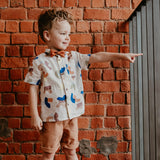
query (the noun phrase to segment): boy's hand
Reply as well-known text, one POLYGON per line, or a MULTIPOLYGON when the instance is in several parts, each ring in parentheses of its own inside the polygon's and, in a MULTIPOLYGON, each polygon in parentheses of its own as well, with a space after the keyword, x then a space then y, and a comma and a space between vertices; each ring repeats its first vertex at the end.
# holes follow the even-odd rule
POLYGON ((37 117, 31 118, 31 124, 32 128, 33 128, 40 131, 41 129, 42 131, 43 123, 40 117, 39 116, 37 117))
POLYGON ((126 61, 127 59, 130 63, 134 63, 136 57, 143 55, 142 53, 137 54, 131 53, 127 53, 129 54, 125 54, 126 58, 126 61))

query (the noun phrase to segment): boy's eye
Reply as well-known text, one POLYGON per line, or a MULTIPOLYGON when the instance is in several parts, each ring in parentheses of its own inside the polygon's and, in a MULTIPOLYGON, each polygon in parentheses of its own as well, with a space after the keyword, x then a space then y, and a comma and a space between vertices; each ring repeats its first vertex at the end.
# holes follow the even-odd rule
POLYGON ((60 33, 61 35, 65 35, 67 33, 60 33))

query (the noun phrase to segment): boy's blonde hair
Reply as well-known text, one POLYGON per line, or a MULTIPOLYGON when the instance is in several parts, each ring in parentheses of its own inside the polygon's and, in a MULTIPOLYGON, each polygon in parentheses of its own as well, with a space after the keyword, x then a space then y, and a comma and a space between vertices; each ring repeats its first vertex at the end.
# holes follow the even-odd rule
POLYGON ((67 20, 70 24, 73 23, 72 15, 68 12, 64 10, 51 9, 49 10, 43 11, 40 15, 38 19, 38 24, 39 34, 43 41, 45 41, 44 37, 43 36, 43 31, 48 30, 50 30, 52 28, 52 24, 53 22, 58 21, 67 20))

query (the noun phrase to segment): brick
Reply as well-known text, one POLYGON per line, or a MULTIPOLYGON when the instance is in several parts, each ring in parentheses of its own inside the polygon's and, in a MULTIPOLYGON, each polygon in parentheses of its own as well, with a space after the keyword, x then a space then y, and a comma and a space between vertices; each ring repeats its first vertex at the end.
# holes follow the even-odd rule
POLYGON ((94 21, 96 22, 91 22, 91 32, 102 32, 103 30, 103 23, 102 22, 98 22, 94 21))
POLYGON ((115 45, 113 46, 107 46, 107 52, 115 52, 115 53, 119 52, 119 47, 115 45))
POLYGON ((8 7, 8 0, 2 0, 4 1, 0 1, 0 7, 8 7))
POLYGON ((77 5, 77 0, 71 0, 73 1, 69 0, 66 0, 65 3, 65 7, 76 7, 77 5))
POLYGON ((86 93, 85 100, 86 104, 93 103, 97 103, 98 99, 98 97, 97 93, 86 93))
POLYGON ((130 90, 130 81, 124 81, 122 82, 121 83, 121 91, 124 91, 129 92, 130 90))
POLYGON ((132 11, 132 9, 125 9, 127 8, 123 9, 119 9, 115 8, 117 9, 112 9, 112 16, 111 14, 112 19, 119 20, 125 20, 129 17, 127 16, 130 15, 132 11))
POLYGON ((107 22, 105 22, 104 27, 104 31, 107 32, 116 32, 117 28, 117 24, 114 20, 113 22, 109 21, 107 22))
POLYGON ((33 8, 32 10, 32 8, 28 10, 28 19, 31 20, 38 20, 38 17, 42 11, 42 9, 40 8, 33 8))
POLYGON ((129 71, 126 69, 117 69, 116 72, 116 80, 128 80, 129 78, 129 71))
POLYGON ((10 44, 10 34, 6 33, 0 33, 0 44, 10 44))
POLYGON ((2 104, 6 105, 10 105, 14 104, 15 98, 15 94, 11 93, 6 93, 8 94, 3 94, 2 97, 2 104))
POLYGON ((28 92, 29 90, 29 84, 26 83, 22 81, 16 81, 18 82, 14 82, 13 85, 13 92, 28 92))
POLYGON ((9 154, 13 154, 16 153, 16 154, 20 153, 20 144, 18 143, 9 143, 8 146, 8 152, 9 154))
POLYGON ((119 7, 124 8, 130 8, 130 1, 123 0, 119 0, 119 5, 118 3, 119 7))
POLYGON ((122 128, 130 128, 131 124, 130 125, 131 121, 130 123, 130 117, 119 117, 118 120, 118 125, 122 128))
POLYGON ((92 7, 95 8, 103 8, 104 6, 104 0, 92 0, 92 7))
POLYGON ((16 98, 17 104, 24 105, 28 104, 28 94, 24 93, 18 93, 16 96, 16 98))
POLYGON ((130 140, 129 145, 128 151, 131 152, 132 152, 132 140, 131 142, 130 140))
POLYGON ((31 21, 22 21, 20 24, 20 28, 21 32, 33 32, 33 22, 31 21))
POLYGON ((0 46, 0 57, 3 56, 5 56, 5 47, 4 46, 0 46))
POLYGON ((23 155, 4 155, 3 158, 3 160, 25 160, 25 156, 23 155))
POLYGON ((0 116, 16 117, 22 117, 23 115, 23 107, 17 106, 4 106, 2 107, 1 105, 0 110, 0 116))
POLYGON ((18 58, 14 57, 10 58, 11 57, 5 57, 7 58, 2 58, 1 61, 1 68, 19 68, 28 67, 28 62, 27 58, 18 58))
MULTIPOLYGON (((102 44, 103 42, 103 37, 101 33, 95 33, 94 36, 94 44, 102 44)), ((105 48, 102 46, 92 46, 95 48, 100 47, 98 48, 102 47, 105 48)), ((96 51, 93 51, 94 54, 96 51)))
POLYGON ((0 104, 2 104, 2 94, 0 94, 0 104))
POLYGON ((85 21, 78 21, 77 24, 77 32, 89 32, 90 28, 90 26, 89 22, 85 21))
POLYGON ((11 0, 10 4, 12 8, 13 7, 22 7, 23 5, 23 0, 11 0))
POLYGON ((22 121, 22 128, 25 129, 31 129, 32 128, 31 125, 31 119, 29 118, 23 118, 22 121))
POLYGON ((5 153, 7 153, 7 144, 5 143, 0 143, 0 154, 5 153))
POLYGON ((121 90, 120 89, 120 83, 117 81, 105 81, 107 82, 103 81, 101 82, 95 82, 95 91, 98 92, 113 92, 121 90))
POLYGON ((39 46, 41 45, 37 46, 36 45, 35 54, 38 55, 45 52, 45 48, 46 50, 47 46, 39 46))
POLYGON ((126 105, 109 105, 111 106, 107 106, 107 116, 130 116, 131 114, 130 108, 131 110, 130 106, 126 105))
POLYGON ((85 46, 79 46, 78 51, 79 52, 83 54, 87 54, 91 53, 91 47, 85 46))
POLYGON ((84 89, 85 92, 89 92, 93 91, 93 82, 89 81, 83 81, 83 85, 84 89))
POLYGON ((5 26, 5 21, 4 20, 0 20, 0 31, 3 32, 4 32, 5 26))
POLYGON ((129 22, 123 21, 125 22, 118 22, 118 32, 129 32, 129 22))
POLYGON ((111 45, 118 45, 123 44, 123 34, 119 33, 104 33, 103 37, 104 43, 104 44, 111 45))
POLYGON ((129 44, 129 34, 125 34, 124 39, 125 44, 129 44))
POLYGON ((48 0, 39 0, 39 7, 49 7, 50 5, 50 1, 48 0))
POLYGON ((90 70, 89 71, 89 80, 93 80, 93 81, 97 80, 101 80, 101 70, 97 70, 99 69, 93 70, 94 69, 90 70))
POLYGON ((74 43, 74 45, 79 44, 79 45, 82 44, 88 45, 86 44, 92 44, 92 35, 87 33, 82 33, 84 34, 73 34, 69 37, 71 37, 71 42, 69 43, 73 45, 74 43))
POLYGON ((85 9, 84 12, 84 19, 91 20, 109 20, 110 18, 110 11, 107 9, 85 9))
POLYGON ((27 57, 31 57, 35 56, 34 51, 34 46, 23 46, 22 51, 22 56, 27 57))
POLYGON ((91 7, 91 0, 86 0, 88 1, 84 0, 79 0, 79 7, 91 7))
POLYGON ((132 140, 131 129, 124 129, 123 132, 124 136, 124 140, 128 140, 126 141, 131 140, 132 140))
POLYGON ((67 11, 71 13, 73 16, 74 20, 82 20, 83 18, 83 8, 72 8, 74 9, 68 8, 67 11))
POLYGON ((24 0, 24 7, 27 8, 33 8, 31 7, 35 8, 36 6, 36 1, 30 0, 24 0))
POLYGON ((103 118, 101 118, 95 117, 97 118, 92 118, 91 123, 91 128, 94 129, 99 128, 103 128, 103 118))
POLYGON ((79 129, 87 129, 89 126, 89 118, 81 117, 79 117, 78 120, 78 125, 79 129))
POLYGON ((15 142, 19 142, 34 141, 38 141, 39 139, 39 132, 38 131, 26 130, 20 130, 22 131, 18 130, 15 130, 14 133, 14 138, 15 142))
POLYGON ((115 70, 113 69, 105 69, 103 72, 103 80, 115 80, 115 70))
POLYGON ((22 78, 22 69, 11 69, 10 72, 10 79, 13 80, 22 80, 23 76, 22 78))
POLYGON ((82 160, 107 160, 105 156, 101 154, 91 154, 90 158, 89 158, 82 156, 82 160))
POLYGON ((97 130, 96 140, 102 139, 100 138, 104 136, 107 137, 112 137, 113 136, 117 138, 117 140, 122 140, 123 135, 122 137, 122 131, 120 130, 108 130, 104 129, 106 130, 97 130))
POLYGON ((122 141, 124 142, 118 142, 117 150, 115 151, 120 152, 127 152, 128 146, 128 142, 122 141))
POLYGON ((19 118, 9 118, 8 121, 8 127, 13 129, 17 128, 15 129, 19 129, 21 124, 21 122, 19 118))
POLYGON ((0 81, 0 92, 11 92, 12 88, 12 82, 6 81, 0 81))
POLYGON ((106 0, 106 6, 109 7, 117 7, 118 5, 118 1, 116 0, 106 0))
POLYGON ((31 143, 24 143, 21 145, 21 149, 22 153, 27 153, 25 154, 33 153, 33 144, 31 143))
POLYGON ((104 119, 104 127, 107 128, 116 128, 116 118, 114 117, 108 117, 104 119))
POLYGON ((27 18, 27 10, 24 8, 5 8, 7 9, 3 9, 1 12, 1 19, 8 20, 22 20, 27 18))
POLYGON ((41 149, 41 143, 36 143, 35 146, 35 153, 43 153, 43 151, 41 149))
POLYGON ((37 34, 33 33, 16 33, 18 34, 14 33, 16 34, 12 34, 12 44, 37 44, 38 42, 38 38, 37 34))
POLYGON ((108 93, 100 93, 99 96, 99 103, 102 104, 111 104, 112 100, 112 94, 108 93))
MULTIPOLYGON (((105 50, 104 46, 93 46, 92 51, 94 53, 101 52, 105 52, 105 50)), ((98 64, 98 63, 94 63, 97 64, 98 64)), ((99 64, 100 64, 101 63, 99 63, 99 64)), ((95 68, 96 68, 96 67, 95 66, 95 68)))
POLYGON ((0 80, 9 80, 9 70, 4 69, 0 69, 0 80))
POLYGON ((86 105, 85 112, 84 116, 85 115, 90 116, 104 116, 104 105, 86 105))
POLYGON ((120 46, 120 53, 129 53, 129 46, 120 46))
POLYGON ((93 141, 95 138, 95 132, 92 130, 79 130, 79 140, 86 139, 91 140, 89 141, 93 141))
POLYGON ((125 102, 125 93, 123 92, 115 92, 113 95, 113 103, 115 104, 119 104, 117 103, 121 104, 124 104, 125 102))
POLYGON ((109 157, 110 160, 132 160, 132 154, 130 153, 113 153, 115 154, 110 154, 109 157))
POLYGON ((7 55, 8 56, 20 56, 20 50, 19 46, 14 46, 10 45, 12 46, 8 46, 6 47, 7 55))
POLYGON ((141 0, 132 0, 132 8, 136 8, 140 1, 141 0))
POLYGON ((117 60, 113 61, 113 67, 117 68, 115 67, 120 68, 124 68, 122 67, 126 68, 130 68, 130 63, 128 61, 120 60, 117 60))
POLYGON ((63 8, 64 7, 63 2, 65 1, 61 0, 51 0, 51 7, 55 8, 59 8, 59 7, 63 8))
POLYGON ((87 70, 83 70, 81 71, 82 75, 82 80, 88 80, 88 71, 87 70))
POLYGON ((38 22, 34 22, 34 27, 33 25, 34 31, 34 32, 38 32, 38 22))
POLYGON ((27 160, 41 160, 42 159, 42 155, 27 155, 27 160))
POLYGON ((131 102, 131 98, 130 93, 128 93, 126 94, 127 98, 127 104, 130 104, 131 102))

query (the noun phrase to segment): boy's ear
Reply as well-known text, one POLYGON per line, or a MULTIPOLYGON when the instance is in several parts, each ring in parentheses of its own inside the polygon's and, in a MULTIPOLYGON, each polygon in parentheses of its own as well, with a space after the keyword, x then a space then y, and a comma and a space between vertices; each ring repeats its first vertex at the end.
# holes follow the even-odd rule
POLYGON ((50 36, 49 31, 45 30, 44 32, 43 30, 43 36, 46 42, 50 41, 50 36))

